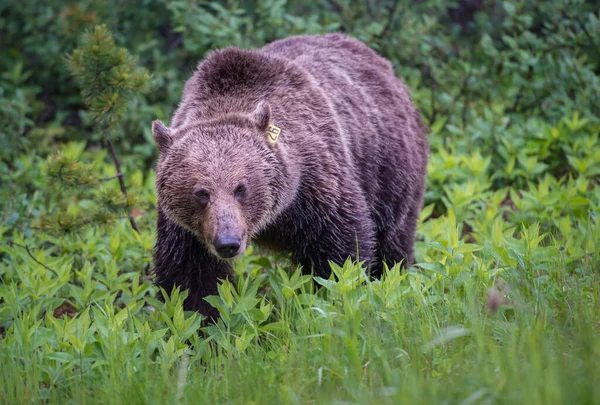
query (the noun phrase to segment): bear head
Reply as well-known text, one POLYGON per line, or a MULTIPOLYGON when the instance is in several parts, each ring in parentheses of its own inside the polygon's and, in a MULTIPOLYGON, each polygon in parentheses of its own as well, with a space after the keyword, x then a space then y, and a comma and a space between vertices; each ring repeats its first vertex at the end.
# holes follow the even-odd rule
POLYGON ((229 259, 239 255, 245 250, 250 239, 266 225, 273 213, 278 199, 277 160, 273 144, 269 143, 266 133, 269 126, 270 110, 268 103, 260 102, 252 114, 235 114, 225 115, 212 120, 196 122, 171 130, 158 120, 153 123, 153 134, 159 150, 159 161, 157 166, 156 183, 159 209, 173 222, 192 232, 214 255, 222 259, 229 259))

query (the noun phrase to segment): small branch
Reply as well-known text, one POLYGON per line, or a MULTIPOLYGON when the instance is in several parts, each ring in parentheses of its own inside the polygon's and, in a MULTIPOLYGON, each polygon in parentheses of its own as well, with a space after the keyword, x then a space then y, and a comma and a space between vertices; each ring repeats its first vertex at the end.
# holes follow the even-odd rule
POLYGON ((593 36, 589 33, 585 25, 581 20, 577 19, 575 19, 579 26, 591 42, 595 41, 594 40, 593 36))
POLYGON ((339 31, 343 33, 345 32, 349 32, 349 30, 344 21, 346 15, 346 11, 341 1, 339 0, 327 0, 327 4, 329 5, 331 10, 336 13, 339 14, 340 18, 340 26, 339 31))
MULTIPOLYGON (((518 107, 519 107, 522 100, 523 92, 525 90, 524 85, 521 85, 518 90, 517 94, 512 106, 506 111, 508 114, 512 114, 517 112, 518 107)), ((526 75, 528 81, 530 81, 533 75, 533 70, 532 66, 529 66, 527 76, 526 75)), ((513 121, 514 120, 510 120, 507 126, 507 130, 512 125, 513 121)))
POLYGON ((99 181, 104 182, 102 181, 107 181, 123 177, 123 173, 121 172, 120 172, 113 176, 102 178, 99 179, 99 181))
POLYGON ((328 2, 330 6, 332 11, 339 13, 342 13, 343 11, 343 7, 336 1, 338 0, 328 0, 328 2))
MULTIPOLYGON (((569 64, 572 68, 576 75, 576 77, 579 83, 580 88, 586 88, 585 83, 580 73, 580 71, 577 65, 572 59, 578 60, 575 57, 571 59, 568 58, 568 55, 566 55, 566 52, 562 51, 561 54, 563 56, 565 63, 569 64)), ((594 94, 594 98, 598 98, 598 96, 597 91, 595 87, 591 86, 592 90, 594 94)))
POLYGON ((433 124, 435 122, 438 112, 438 111, 435 107, 435 105, 434 92, 432 88, 430 99, 432 112, 429 118, 431 124, 433 124))
POLYGON ((7 245, 12 246, 16 246, 25 249, 28 254, 32 260, 33 260, 38 264, 42 266, 47 270, 51 272, 56 276, 58 277, 59 276, 57 272, 43 263, 37 260, 32 253, 27 245, 23 245, 10 241, 8 241, 7 245))
MULTIPOLYGON (((125 198, 128 209, 129 207, 129 201, 127 197, 127 192, 120 164, 113 144, 111 139, 107 136, 107 140, 110 152, 118 174, 116 177, 119 179, 119 183, 121 192, 125 198)), ((132 227, 138 234, 140 233, 139 229, 131 212, 128 213, 130 223, 132 227)))
POLYGON ((370 18, 373 19, 375 18, 375 14, 373 9, 373 5, 372 5, 370 0, 366 0, 366 5, 370 18))
POLYGON ((518 107, 521 100, 522 95, 524 87, 522 84, 519 89, 516 97, 513 104, 507 111, 508 113, 512 113, 516 112, 518 107))
POLYGON ((381 32, 381 33, 376 36, 378 38, 384 38, 388 31, 391 27, 396 11, 400 2, 400 0, 396 0, 393 5, 389 11, 389 17, 386 24, 381 32))
MULTIPOLYGON (((449 114, 447 115, 452 115, 454 111, 455 105, 459 102, 461 98, 467 94, 468 84, 470 77, 471 79, 472 71, 471 64, 469 64, 469 66, 465 76, 462 82, 459 92, 455 98, 453 98, 452 103, 449 109, 449 114)), ((463 119, 463 126, 464 124, 464 117, 463 119)), ((472 61, 472 56, 471 59, 472 61)))

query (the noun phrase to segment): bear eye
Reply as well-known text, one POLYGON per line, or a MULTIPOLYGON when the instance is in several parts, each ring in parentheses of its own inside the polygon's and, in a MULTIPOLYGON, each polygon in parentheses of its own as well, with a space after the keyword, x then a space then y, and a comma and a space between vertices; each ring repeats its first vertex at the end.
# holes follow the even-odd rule
POLYGON ((242 184, 241 184, 237 186, 234 192, 234 196, 236 199, 237 200, 241 200, 245 197, 246 193, 246 186, 242 184))
POLYGON ((198 189, 194 192, 194 196, 199 203, 203 206, 205 206, 209 203, 210 199, 210 195, 208 191, 204 189, 198 189))

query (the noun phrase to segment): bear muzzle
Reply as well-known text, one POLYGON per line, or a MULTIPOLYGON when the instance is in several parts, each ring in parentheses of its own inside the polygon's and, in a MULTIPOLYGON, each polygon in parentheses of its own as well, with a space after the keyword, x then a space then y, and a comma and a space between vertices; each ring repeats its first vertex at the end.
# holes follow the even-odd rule
POLYGON ((238 237, 226 235, 222 236, 218 236, 215 240, 213 244, 216 251, 221 258, 227 259, 235 257, 239 253, 241 245, 241 239, 238 237))

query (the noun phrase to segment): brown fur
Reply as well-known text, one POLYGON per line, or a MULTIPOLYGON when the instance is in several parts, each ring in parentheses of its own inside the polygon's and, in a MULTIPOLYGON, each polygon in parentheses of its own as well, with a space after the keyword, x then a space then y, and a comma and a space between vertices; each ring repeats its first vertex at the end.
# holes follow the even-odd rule
POLYGON ((404 84, 395 77, 390 63, 360 42, 338 34, 331 35, 294 37, 272 43, 259 50, 226 49, 213 52, 203 61, 185 86, 182 99, 169 128, 156 121, 153 128, 160 154, 157 170, 158 218, 155 257, 156 282, 168 290, 177 285, 190 291, 185 307, 202 312, 214 320, 218 313, 202 299, 207 295, 216 293, 217 279, 229 277, 230 261, 219 258, 213 245, 222 234, 240 237, 242 252, 251 239, 291 254, 295 262, 323 277, 330 274, 329 260, 340 263, 349 258, 363 260, 375 276, 381 274, 383 262, 412 262, 415 229, 422 203, 428 154, 426 130, 404 84), (268 143, 265 132, 269 123, 279 126, 281 134, 275 146, 268 143), (237 193, 243 185, 246 193, 237 193))

